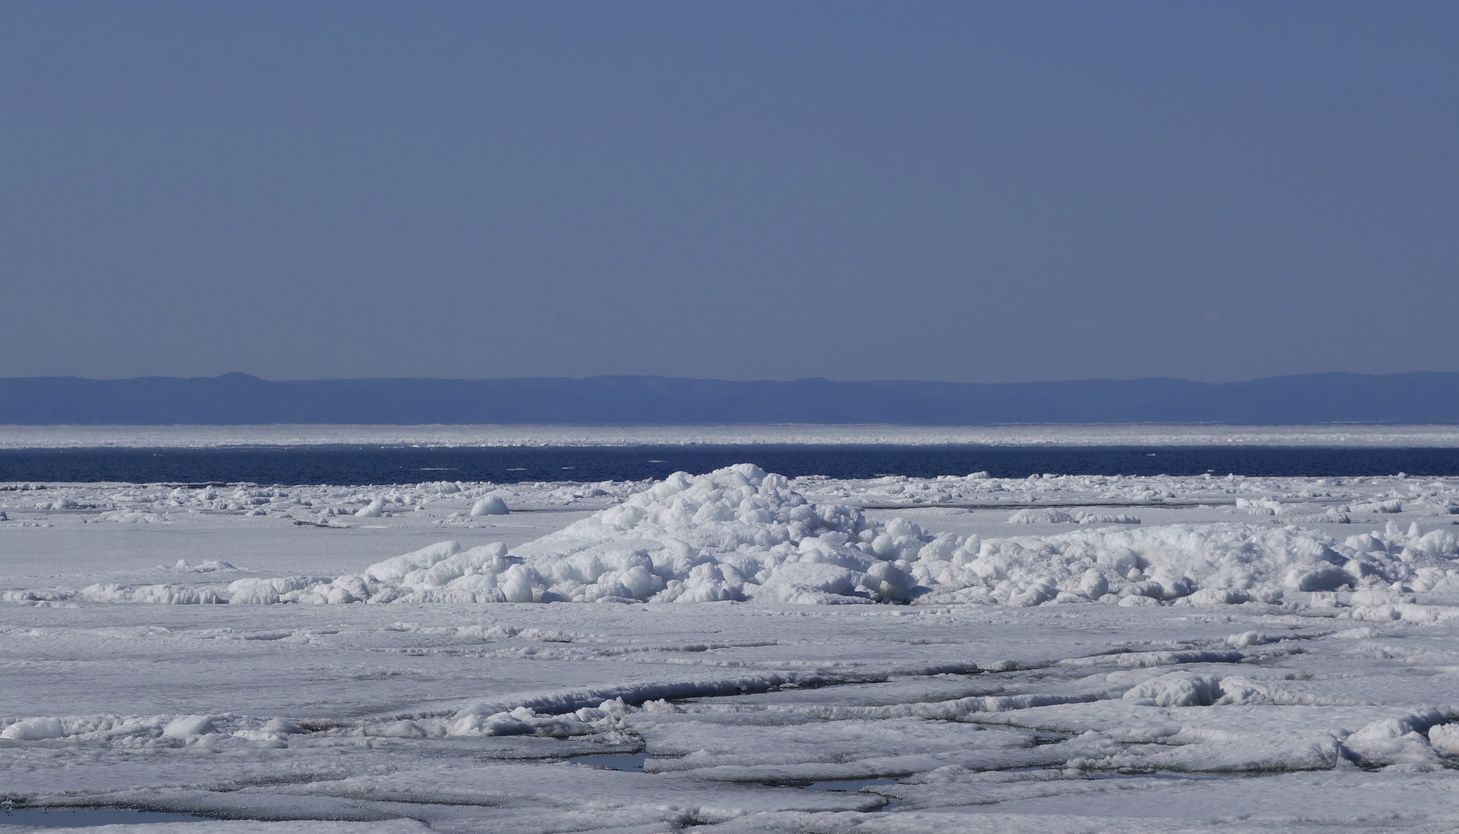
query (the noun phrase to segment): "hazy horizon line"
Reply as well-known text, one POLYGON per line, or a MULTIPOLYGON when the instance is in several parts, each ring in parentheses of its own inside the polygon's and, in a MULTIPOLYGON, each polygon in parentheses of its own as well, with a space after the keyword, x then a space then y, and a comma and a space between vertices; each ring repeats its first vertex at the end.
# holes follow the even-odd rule
POLYGON ((1050 384, 1165 381, 1207 385, 1222 385, 1309 378, 1354 377, 1371 378, 1425 376, 1459 376, 1459 370, 1418 369, 1414 370, 1378 372, 1358 371, 1317 371, 1215 380, 1172 376, 1131 376, 1046 378, 996 381, 982 380, 959 380, 912 377, 845 378, 819 376, 783 377, 719 377, 642 373, 596 374, 584 376, 540 374, 536 375, 479 377, 442 376, 276 377, 266 377, 243 371, 230 371, 201 375, 151 374, 121 376, 86 376, 77 374, 0 375, 4 381, 38 380, 76 380, 90 382, 126 382, 144 380, 166 380, 189 381, 241 378, 268 383, 360 382, 377 381, 507 382, 533 380, 575 381, 614 380, 655 380, 749 384, 823 382, 842 384, 910 383, 944 385, 1029 385, 1050 384))

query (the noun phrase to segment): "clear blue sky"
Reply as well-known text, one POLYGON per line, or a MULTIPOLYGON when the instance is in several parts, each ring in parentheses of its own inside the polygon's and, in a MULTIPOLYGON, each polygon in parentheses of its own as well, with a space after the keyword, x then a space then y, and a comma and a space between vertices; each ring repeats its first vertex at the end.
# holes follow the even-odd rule
POLYGON ((733 378, 922 378, 983 381, 1163 375, 1218 380, 1310 371, 1459 370, 1459 2, 765 3, 5 2, 0 12, 0 375, 209 375, 235 369, 271 377, 661 374, 733 378))

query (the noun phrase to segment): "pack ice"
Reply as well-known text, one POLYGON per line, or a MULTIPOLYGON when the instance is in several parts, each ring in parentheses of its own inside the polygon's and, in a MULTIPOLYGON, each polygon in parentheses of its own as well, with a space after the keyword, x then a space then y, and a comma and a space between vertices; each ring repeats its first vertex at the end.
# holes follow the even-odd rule
POLYGON ((468 484, 444 481, 376 486, 3 485, 0 503, 0 767, 0 828, 27 812, 64 826, 66 809, 112 806, 217 817, 184 823, 193 831, 667 832, 1243 832, 1459 831, 1459 597, 1454 586, 1456 480, 1415 478, 991 477, 788 479, 743 466, 655 483, 468 484), (476 512, 493 495, 510 514, 476 512), (478 604, 594 600, 596 605, 478 604), (429 544, 447 536, 496 545, 429 544))
MULTIPOLYGON (((1459 538, 1452 530, 1387 529, 1337 540, 1301 526, 1233 522, 1132 527, 1128 515, 1107 516, 1112 526, 1098 526, 1073 517, 1084 529, 1050 535, 997 538, 930 532, 903 517, 876 522, 855 506, 808 501, 786 478, 743 463, 696 477, 680 472, 563 529, 513 548, 497 543, 464 549, 448 540, 370 565, 360 573, 331 577, 242 578, 223 587, 93 585, 77 593, 88 601, 277 603, 430 602, 700 602, 754 600, 815 604, 890 602, 999 604, 1013 606, 1082 602, 1135 605, 1165 602, 1202 605, 1280 602, 1289 595, 1364 589, 1401 592, 1459 590, 1455 572, 1459 538)), ((378 515, 383 502, 377 496, 359 515, 378 515)))

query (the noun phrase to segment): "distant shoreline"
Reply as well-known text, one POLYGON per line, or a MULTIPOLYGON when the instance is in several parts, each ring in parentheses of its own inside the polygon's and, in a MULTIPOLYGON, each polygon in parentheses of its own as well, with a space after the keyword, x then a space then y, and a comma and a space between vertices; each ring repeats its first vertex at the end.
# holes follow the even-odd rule
POLYGON ((0 425, 363 425, 548 426, 819 426, 986 427, 1095 424, 1285 426, 1364 424, 1459 426, 1459 373, 1317 374, 1214 384, 1175 379, 1095 380, 993 384, 901 380, 843 381, 821 379, 738 381, 660 377, 527 378, 468 380, 436 379, 355 379, 275 381, 235 373, 206 378, 153 377, 119 380, 67 378, 0 378, 0 425))

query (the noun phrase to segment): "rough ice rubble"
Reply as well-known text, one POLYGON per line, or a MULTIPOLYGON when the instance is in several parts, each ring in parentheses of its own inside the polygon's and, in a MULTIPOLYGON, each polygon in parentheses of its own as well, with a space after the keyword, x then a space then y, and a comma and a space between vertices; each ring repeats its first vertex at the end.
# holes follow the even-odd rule
POLYGON ((462 550, 453 542, 442 543, 372 565, 361 574, 315 584, 295 578, 239 580, 227 588, 230 601, 386 602, 404 598, 415 601, 514 602, 626 600, 698 602, 762 597, 801 602, 884 599, 907 600, 914 584, 894 560, 899 550, 931 539, 913 524, 874 525, 859 510, 839 505, 814 505, 789 487, 788 479, 742 464, 697 478, 680 472, 612 507, 510 553, 501 544, 462 550))
MULTIPOLYGON (((1417 604, 1407 593, 1459 589, 1453 577, 1459 539, 1448 525, 1430 532, 1394 525, 1341 540, 1299 526, 1308 516, 1265 512, 1251 523, 1164 524, 1134 529, 1078 529, 1063 533, 1001 538, 930 534, 911 520, 871 520, 842 501, 879 503, 1077 501, 1106 497, 1116 506, 1138 494, 1229 502, 1266 494, 1274 505, 1302 513, 1343 500, 1342 509, 1392 500, 1442 516, 1453 506, 1452 485, 1442 481, 1397 479, 1067 478, 994 479, 978 476, 930 479, 883 478, 864 483, 805 478, 789 481, 750 467, 735 467, 702 476, 675 475, 663 482, 518 486, 510 492, 513 502, 572 505, 589 493, 598 507, 621 495, 624 503, 529 544, 464 550, 444 542, 339 578, 335 574, 240 580, 230 588, 227 575, 150 579, 158 585, 123 584, 115 575, 78 591, 21 586, 0 592, 0 601, 59 605, 71 601, 181 603, 630 600, 685 601, 760 599, 817 603, 889 601, 1031 604, 1093 600, 1130 605, 1177 601, 1200 603, 1275 601, 1288 592, 1338 593, 1354 618, 1428 622, 1453 612, 1417 604), (398 574, 385 567, 401 560, 412 567, 398 574)), ((192 519, 195 512, 261 513, 296 519, 299 511, 347 515, 376 502, 392 516, 409 517, 427 505, 455 512, 438 524, 464 518, 474 502, 501 491, 495 485, 444 481, 366 492, 357 487, 294 489, 247 487, 160 491, 147 485, 104 489, 69 487, 50 490, 80 506, 178 510, 177 519, 192 519)), ((1331 600, 1292 597, 1298 602, 1332 604, 1331 600)), ((1126 519, 1102 515, 1101 524, 1126 519)))
POLYGON ((384 516, 384 499, 377 496, 366 506, 356 511, 354 515, 361 518, 376 518, 384 516))
POLYGON ((23 718, 10 723, 0 731, 0 739, 15 741, 33 741, 66 738, 81 740, 108 741, 123 738, 131 738, 174 746, 200 737, 219 733, 220 716, 194 714, 174 716, 164 715, 136 716, 102 715, 70 716, 39 716, 23 718))
MULTIPOLYGON (((305 576, 234 581, 223 594, 231 603, 470 602, 630 601, 689 602, 759 599, 804 603, 891 601, 989 603, 1022 606, 1054 602, 1099 601, 1126 605, 1178 601, 1205 605, 1280 601, 1287 592, 1329 592, 1358 588, 1398 591, 1455 589, 1459 538, 1453 531, 1388 528, 1339 541, 1300 527, 1233 523, 1080 530, 1056 535, 980 540, 978 536, 932 535, 908 520, 871 521, 856 507, 808 502, 785 478, 744 463, 696 477, 680 472, 611 507, 512 551, 500 543, 463 550, 454 542, 443 542, 372 565, 360 574, 329 578, 305 576)), ((173 585, 132 589, 92 586, 80 596, 97 601, 110 593, 125 601, 193 601, 173 585)))

